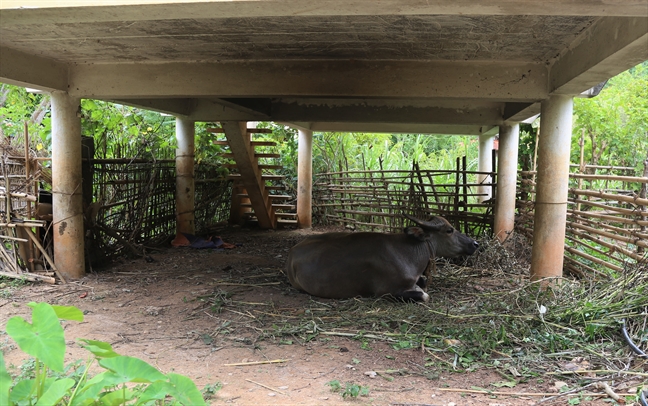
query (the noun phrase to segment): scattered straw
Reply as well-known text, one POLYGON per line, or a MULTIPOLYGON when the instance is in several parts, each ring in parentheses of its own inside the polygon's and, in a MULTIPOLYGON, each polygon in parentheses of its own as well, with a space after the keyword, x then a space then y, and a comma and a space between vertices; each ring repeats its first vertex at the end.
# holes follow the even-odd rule
POLYGON ((279 359, 275 360, 269 360, 265 361, 249 362, 236 363, 228 364, 224 364, 224 366, 245 366, 256 365, 267 364, 284 363, 289 361, 289 359, 279 359))
POLYGON ((274 392, 276 392, 286 396, 290 396, 288 394, 277 389, 255 381, 248 379, 244 379, 247 381, 265 388, 274 392))

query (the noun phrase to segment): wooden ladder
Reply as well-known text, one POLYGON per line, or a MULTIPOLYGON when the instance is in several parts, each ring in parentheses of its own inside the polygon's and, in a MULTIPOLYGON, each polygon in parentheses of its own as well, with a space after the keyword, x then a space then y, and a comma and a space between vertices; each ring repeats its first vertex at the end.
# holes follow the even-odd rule
POLYGON ((227 146, 229 151, 221 155, 232 160, 225 165, 231 172, 228 177, 234 181, 232 192, 230 219, 232 223, 239 224, 247 222, 256 223, 263 228, 275 228, 297 224, 295 205, 284 203, 293 197, 281 193, 286 187, 278 183, 286 177, 272 172, 282 169, 282 165, 265 161, 280 159, 280 154, 268 152, 266 148, 276 146, 274 141, 256 141, 252 140, 251 134, 270 133, 270 129, 245 129, 245 123, 237 122, 222 122, 222 128, 207 129, 213 133, 225 133, 226 140, 212 141, 217 145, 227 146), (265 147, 264 152, 256 152, 259 147, 265 147))

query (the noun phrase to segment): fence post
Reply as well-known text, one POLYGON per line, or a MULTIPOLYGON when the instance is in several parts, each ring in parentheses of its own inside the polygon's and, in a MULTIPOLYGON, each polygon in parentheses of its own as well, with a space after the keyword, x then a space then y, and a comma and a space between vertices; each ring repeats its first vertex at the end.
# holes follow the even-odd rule
MULTIPOLYGON (((641 217, 640 217, 642 221, 646 221, 648 218, 648 213, 645 206, 639 206, 639 210, 641 213, 641 217)), ((641 189, 639 194, 640 198, 645 199, 647 195, 648 184, 642 183, 641 189)), ((642 177, 648 177, 648 157, 644 162, 644 169, 642 177)), ((641 254, 645 251, 644 247, 638 246, 637 249, 637 253, 641 254)), ((641 232, 646 233, 647 227, 643 225, 640 228, 641 232)))

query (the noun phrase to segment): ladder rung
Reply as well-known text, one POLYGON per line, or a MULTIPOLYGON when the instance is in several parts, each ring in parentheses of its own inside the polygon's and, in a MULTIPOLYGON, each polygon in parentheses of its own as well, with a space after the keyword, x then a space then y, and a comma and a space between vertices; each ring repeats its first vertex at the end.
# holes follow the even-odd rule
POLYGON ((290 199, 293 197, 289 195, 275 195, 271 194, 270 193, 269 198, 273 199, 277 199, 282 200, 290 199))
POLYGON ((279 217, 287 217, 296 218, 296 213, 288 213, 282 212, 278 212, 274 214, 276 215, 274 216, 279 217))
MULTIPOLYGON (((257 158, 280 158, 281 156, 280 154, 272 153, 256 153, 253 155, 257 158)), ((223 153, 219 156, 226 158, 234 158, 234 154, 232 153, 223 153)))
POLYGON ((281 219, 277 219, 277 223, 284 224, 297 224, 297 220, 295 219, 283 219, 279 218, 281 219))
MULTIPOLYGON (((262 175, 262 179, 265 180, 278 180, 283 179, 286 177, 283 175, 262 175)), ((239 180, 241 179, 241 175, 239 174, 229 174, 227 178, 233 180, 239 180)))
MULTIPOLYGON (((258 165, 258 168, 262 170, 272 170, 283 169, 283 165, 269 165, 262 164, 258 165)), ((228 168, 235 168, 238 166, 234 163, 225 163, 221 166, 228 168)))
POLYGON ((290 204, 272 204, 271 206, 276 209, 295 209, 295 206, 290 204))
POLYGON ((261 146, 276 146, 277 144, 276 142, 272 141, 251 141, 251 145, 254 147, 261 146))

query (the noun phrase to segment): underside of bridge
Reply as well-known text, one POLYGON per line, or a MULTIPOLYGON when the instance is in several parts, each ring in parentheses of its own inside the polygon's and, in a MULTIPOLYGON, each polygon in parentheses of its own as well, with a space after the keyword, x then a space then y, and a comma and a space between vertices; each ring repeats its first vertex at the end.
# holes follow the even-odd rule
MULTIPOLYGON (((305 131, 357 131, 489 135, 505 130, 501 148, 517 152, 517 123, 545 110, 548 137, 540 145, 539 183, 551 184, 544 196, 539 192, 537 204, 564 211, 565 198, 549 192, 566 190, 566 180, 547 168, 564 167, 564 139, 571 135, 571 123, 564 119, 564 112, 571 109, 571 99, 615 75, 648 59, 648 3, 644 0, 519 1, 501 0, 470 1, 370 0, 259 0, 182 2, 167 0, 3 0, 0 6, 0 81, 56 93, 61 127, 53 138, 81 137, 71 124, 77 112, 68 107, 82 97, 112 101, 172 114, 184 123, 198 121, 244 122, 249 121, 280 121, 305 131)), ((74 255, 60 253, 56 260, 73 275, 83 274, 74 255)), ((540 233, 533 250, 546 249, 556 238, 562 247, 561 235, 540 233)), ((61 247, 72 241, 78 250, 78 236, 71 234, 69 225, 56 234, 61 247)), ((556 275, 558 264, 536 264, 536 275, 556 275)), ((82 221, 79 207, 58 215, 68 223, 82 221)), ((561 228, 560 216, 544 213, 547 228, 561 228)), ((502 232, 511 231, 512 219, 501 219, 507 209, 499 207, 502 232)), ((245 136, 246 132, 234 125, 227 138, 245 136)), ((72 185, 69 190, 54 190, 62 196, 77 193, 72 185)), ((510 192, 503 190, 497 199, 510 200, 510 192)), ((69 159, 62 150, 59 160, 69 159)))

